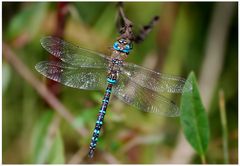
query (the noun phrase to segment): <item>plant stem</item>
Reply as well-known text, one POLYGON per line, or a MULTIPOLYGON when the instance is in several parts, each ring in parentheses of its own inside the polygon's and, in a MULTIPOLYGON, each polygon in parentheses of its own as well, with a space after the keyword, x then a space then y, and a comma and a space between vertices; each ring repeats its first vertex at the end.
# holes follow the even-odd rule
POLYGON ((224 94, 223 90, 220 90, 219 93, 219 100, 220 114, 222 129, 223 145, 224 161, 225 164, 228 164, 229 163, 228 146, 228 138, 227 121, 226 115, 225 102, 224 94))
POLYGON ((206 164, 206 161, 205 154, 203 154, 199 157, 201 157, 202 164, 206 164))

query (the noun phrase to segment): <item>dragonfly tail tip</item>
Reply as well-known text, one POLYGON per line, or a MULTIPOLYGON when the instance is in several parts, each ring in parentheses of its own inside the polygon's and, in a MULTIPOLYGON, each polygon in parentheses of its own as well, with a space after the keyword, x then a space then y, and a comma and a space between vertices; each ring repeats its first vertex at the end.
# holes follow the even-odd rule
POLYGON ((91 149, 88 154, 89 159, 90 158, 93 158, 94 154, 94 151, 91 149))

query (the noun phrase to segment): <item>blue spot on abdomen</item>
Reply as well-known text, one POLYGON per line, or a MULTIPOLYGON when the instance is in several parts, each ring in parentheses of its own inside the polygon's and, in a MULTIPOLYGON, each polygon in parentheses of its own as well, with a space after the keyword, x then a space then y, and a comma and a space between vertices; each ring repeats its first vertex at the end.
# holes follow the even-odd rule
POLYGON ((113 84, 117 83, 116 82, 116 80, 115 79, 107 78, 108 83, 113 84))

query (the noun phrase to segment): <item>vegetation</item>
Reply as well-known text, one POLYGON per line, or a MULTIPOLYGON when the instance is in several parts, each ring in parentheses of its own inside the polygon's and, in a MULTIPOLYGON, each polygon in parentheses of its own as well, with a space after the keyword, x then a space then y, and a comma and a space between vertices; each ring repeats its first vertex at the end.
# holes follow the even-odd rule
POLYGON ((117 36, 116 21, 117 8, 115 3, 97 2, 64 3, 30 2, 3 2, 3 44, 2 85, 2 154, 3 164, 26 163, 98 163, 135 163, 140 164, 155 163, 159 164, 166 163, 238 163, 238 157, 238 44, 238 2, 171 3, 159 2, 144 3, 128 2, 124 4, 125 15, 133 21, 136 32, 155 15, 160 15, 160 20, 143 43, 134 46, 133 51, 126 60, 164 73, 182 76, 192 81, 193 87, 193 94, 183 94, 181 101, 177 99, 182 112, 181 118, 168 118, 136 111, 131 107, 112 97, 106 116, 94 159, 90 159, 86 156, 96 119, 103 95, 102 91, 86 91, 69 88, 43 78, 33 67, 40 61, 53 58, 41 46, 39 41, 42 36, 51 35, 61 36, 66 40, 82 47, 94 50, 109 55, 111 47, 117 36), (199 139, 194 139, 197 133, 199 139), (194 70, 195 75, 189 73, 194 70))

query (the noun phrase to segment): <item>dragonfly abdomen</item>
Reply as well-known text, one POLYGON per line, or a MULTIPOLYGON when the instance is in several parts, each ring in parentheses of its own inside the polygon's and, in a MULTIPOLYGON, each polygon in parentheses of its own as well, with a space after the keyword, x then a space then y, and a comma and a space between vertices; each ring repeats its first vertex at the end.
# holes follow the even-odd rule
POLYGON ((92 158, 94 154, 94 150, 95 150, 98 139, 100 132, 101 128, 103 124, 104 117, 106 113, 106 111, 109 101, 112 89, 112 85, 117 82, 116 81, 115 79, 108 79, 108 83, 109 83, 106 89, 104 97, 102 101, 102 103, 101 107, 99 111, 98 117, 96 122, 93 134, 90 145, 89 150, 89 154, 87 155, 92 158))

